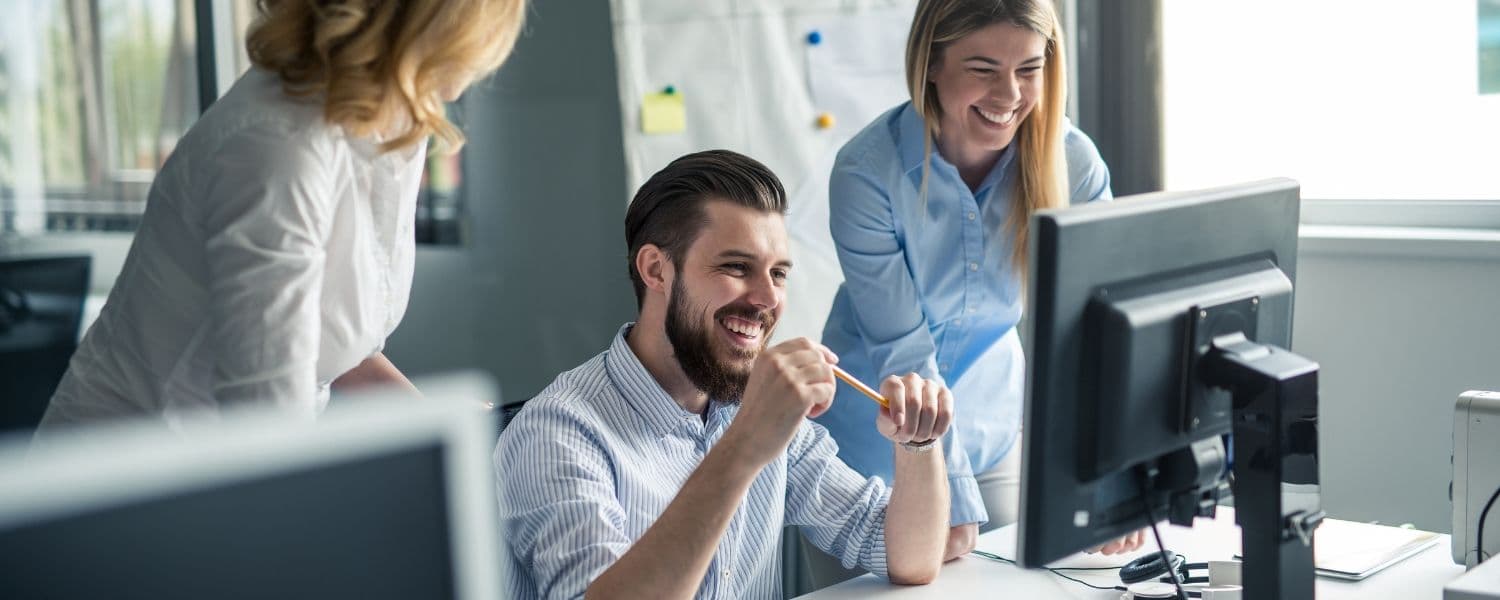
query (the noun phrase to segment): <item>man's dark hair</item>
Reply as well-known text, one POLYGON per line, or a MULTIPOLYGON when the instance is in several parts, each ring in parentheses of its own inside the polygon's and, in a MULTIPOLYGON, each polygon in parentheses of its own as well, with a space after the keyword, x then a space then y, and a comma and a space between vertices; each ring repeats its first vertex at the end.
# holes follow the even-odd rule
POLYGON ((643 302, 645 285, 634 263, 640 248, 646 244, 654 244, 663 250, 674 264, 680 266, 686 252, 706 224, 704 205, 710 200, 724 200, 764 212, 786 213, 786 194, 778 178, 760 162, 738 153, 726 150, 709 150, 680 157, 652 176, 638 191, 627 210, 625 225, 629 271, 639 307, 643 302))

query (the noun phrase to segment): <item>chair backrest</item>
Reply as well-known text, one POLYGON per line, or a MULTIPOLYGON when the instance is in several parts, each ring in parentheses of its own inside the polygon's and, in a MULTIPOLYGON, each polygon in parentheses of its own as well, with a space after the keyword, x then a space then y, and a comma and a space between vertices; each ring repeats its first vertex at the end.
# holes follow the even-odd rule
POLYGON ((502 404, 496 409, 498 413, 497 421, 499 425, 499 431, 502 433, 519 412, 525 404, 527 400, 520 401, 502 404))
POLYGON ((0 432, 33 429, 39 423, 76 347, 90 278, 90 257, 86 256, 0 257, 0 432))

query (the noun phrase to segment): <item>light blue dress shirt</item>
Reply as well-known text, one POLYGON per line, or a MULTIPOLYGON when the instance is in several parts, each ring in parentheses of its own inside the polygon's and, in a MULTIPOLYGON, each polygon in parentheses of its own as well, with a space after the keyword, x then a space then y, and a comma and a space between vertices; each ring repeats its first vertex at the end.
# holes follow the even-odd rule
MULTIPOLYGON (((951 524, 982 523, 988 519, 973 475, 997 465, 1015 443, 1023 411, 1025 361, 1015 327, 1022 315, 1022 285, 1012 265, 1012 234, 1006 227, 1016 172, 1014 144, 1008 147, 974 193, 954 168, 933 147, 925 206, 920 195, 925 135, 922 120, 907 102, 878 117, 840 150, 830 180, 830 226, 845 280, 836 295, 823 335, 823 343, 840 356, 841 367, 874 386, 888 375, 913 373, 944 382, 953 392, 956 419, 945 443, 952 501, 951 524)), ((892 445, 871 426, 878 406, 842 385, 831 410, 818 419, 838 442, 840 458, 859 472, 891 479, 893 471, 892 445)), ((1111 199, 1109 173, 1090 138, 1069 124, 1064 142, 1072 204, 1111 199)))
MULTIPOLYGON (((607 350, 560 377, 524 407, 502 435, 494 453, 499 509, 511 562, 509 592, 515 598, 582 598, 589 584, 626 552, 658 518, 734 419, 739 407, 712 403, 705 419, 680 407, 643 367, 626 342, 627 323, 607 350)), ((886 577, 885 516, 891 493, 881 479, 863 477, 838 460, 836 446, 823 427, 805 420, 784 454, 761 471, 733 516, 696 594, 700 598, 781 598, 782 588, 780 536, 784 524, 797 524, 814 544, 840 560, 846 568, 856 565, 886 577)))

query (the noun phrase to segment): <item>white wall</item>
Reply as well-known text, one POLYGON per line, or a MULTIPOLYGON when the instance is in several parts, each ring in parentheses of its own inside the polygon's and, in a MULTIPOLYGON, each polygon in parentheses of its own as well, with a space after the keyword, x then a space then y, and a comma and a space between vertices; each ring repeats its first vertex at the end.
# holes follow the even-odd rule
POLYGON ((1500 233, 1481 230, 1462 231, 1443 242, 1404 234, 1442 234, 1385 228, 1304 227, 1299 259, 1293 345, 1296 352, 1319 362, 1323 499, 1328 514, 1338 518, 1414 524, 1420 528, 1447 532, 1450 528, 1449 482, 1453 407, 1459 393, 1471 389, 1500 389, 1500 237, 1500 233))

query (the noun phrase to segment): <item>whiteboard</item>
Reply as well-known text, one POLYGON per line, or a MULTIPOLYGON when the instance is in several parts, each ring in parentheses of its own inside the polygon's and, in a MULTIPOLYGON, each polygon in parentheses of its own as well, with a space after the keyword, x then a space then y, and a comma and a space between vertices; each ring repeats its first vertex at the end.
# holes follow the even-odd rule
POLYGON ((627 203, 644 180, 677 157, 701 150, 721 148, 743 153, 766 164, 782 181, 789 195, 788 229, 794 268, 788 283, 786 306, 773 342, 803 336, 817 340, 842 277, 828 230, 828 178, 838 148, 880 114, 908 99, 904 82, 904 50, 916 0, 611 0, 628 189, 623 192, 627 203), (680 132, 647 134, 642 131, 641 108, 644 97, 670 87, 681 96, 686 114, 685 126, 680 132), (820 127, 819 116, 832 116, 832 126, 820 127))

